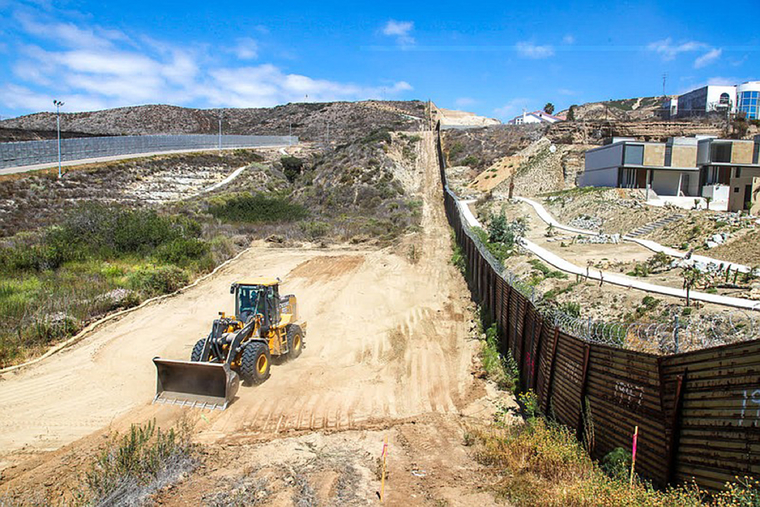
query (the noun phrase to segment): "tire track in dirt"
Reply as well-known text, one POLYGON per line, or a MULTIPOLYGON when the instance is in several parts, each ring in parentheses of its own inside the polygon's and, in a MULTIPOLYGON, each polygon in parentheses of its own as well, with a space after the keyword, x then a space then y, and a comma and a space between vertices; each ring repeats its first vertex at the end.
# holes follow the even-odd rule
POLYGON ((183 415, 196 422, 200 443, 249 439, 265 439, 297 432, 348 430, 386 424, 429 412, 457 413, 472 384, 471 365, 475 344, 465 340, 467 332, 463 318, 466 288, 450 263, 450 237, 442 205, 432 133, 426 132, 418 146, 419 191, 423 194, 422 232, 408 239, 420 249, 419 261, 410 263, 404 244, 384 250, 349 248, 307 250, 257 246, 211 278, 184 293, 139 310, 103 327, 72 348, 0 382, 0 450, 0 465, 14 461, 14 451, 54 449, 108 425, 119 428, 155 417, 166 422, 183 415), (241 387, 236 400, 223 412, 182 411, 172 407, 149 405, 155 388, 154 356, 186 359, 195 341, 206 334, 217 311, 231 312, 230 283, 257 275, 277 276, 283 279, 281 292, 297 295, 301 319, 308 322, 304 352, 297 360, 273 366, 271 379, 257 387, 241 387))

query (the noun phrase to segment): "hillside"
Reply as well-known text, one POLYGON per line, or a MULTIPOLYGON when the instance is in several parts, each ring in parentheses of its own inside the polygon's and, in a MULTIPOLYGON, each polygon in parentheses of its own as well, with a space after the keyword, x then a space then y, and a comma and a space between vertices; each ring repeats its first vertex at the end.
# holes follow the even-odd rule
POLYGON ((640 120, 654 118, 662 102, 662 97, 641 97, 635 98, 612 100, 586 103, 581 105, 574 105, 567 109, 557 114, 560 116, 566 116, 572 108, 575 120, 640 120))
MULTIPOLYGON (((295 103, 269 108, 245 108, 197 109, 166 105, 148 105, 108 109, 99 111, 61 114, 61 125, 63 130, 93 135, 199 134, 218 134, 220 112, 223 118, 222 129, 225 134, 294 135, 305 141, 335 141, 342 142, 360 137, 380 127, 389 127, 395 130, 418 130, 426 113, 425 103, 418 101, 363 101, 365 102, 295 103)), ((14 129, 44 131, 55 129, 56 121, 54 113, 42 112, 0 121, 0 129, 14 129)))

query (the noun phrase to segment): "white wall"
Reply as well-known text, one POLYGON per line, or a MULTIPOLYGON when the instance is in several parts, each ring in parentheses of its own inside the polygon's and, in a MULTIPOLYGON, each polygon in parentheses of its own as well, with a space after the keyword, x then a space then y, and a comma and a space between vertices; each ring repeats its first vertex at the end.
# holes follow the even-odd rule
POLYGON ((719 102, 721 94, 728 93, 731 101, 731 111, 735 113, 737 105, 737 91, 735 86, 708 86, 707 97, 707 111, 714 111, 719 102))
POLYGON ((587 151, 585 155, 585 168, 584 173, 580 175, 579 182, 580 186, 616 187, 618 183, 618 169, 622 165, 623 149, 623 143, 617 143, 587 151))

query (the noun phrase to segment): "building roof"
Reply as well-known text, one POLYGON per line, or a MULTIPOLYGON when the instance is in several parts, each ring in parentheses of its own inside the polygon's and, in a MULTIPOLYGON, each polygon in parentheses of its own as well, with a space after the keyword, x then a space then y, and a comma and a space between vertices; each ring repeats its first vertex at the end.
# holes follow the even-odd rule
POLYGON ((540 110, 529 112, 525 112, 513 118, 509 123, 515 123, 519 119, 525 116, 533 116, 543 121, 546 120, 556 122, 565 120, 557 116, 554 116, 540 110))

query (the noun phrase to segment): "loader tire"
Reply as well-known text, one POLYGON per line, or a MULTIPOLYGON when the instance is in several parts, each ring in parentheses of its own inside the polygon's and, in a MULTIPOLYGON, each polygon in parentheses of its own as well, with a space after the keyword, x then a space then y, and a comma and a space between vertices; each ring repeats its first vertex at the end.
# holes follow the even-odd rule
POLYGON ((248 385, 259 384, 267 380, 270 374, 271 358, 268 346, 264 343, 256 341, 252 341, 245 345, 242 353, 240 369, 240 375, 243 381, 248 385))
POLYGON ((288 359, 292 360, 301 355, 304 346, 303 333, 299 325, 289 325, 287 331, 288 359))
POLYGON ((191 356, 191 362, 197 362, 205 361, 209 358, 201 358, 206 338, 201 338, 195 345, 192 351, 191 356))

